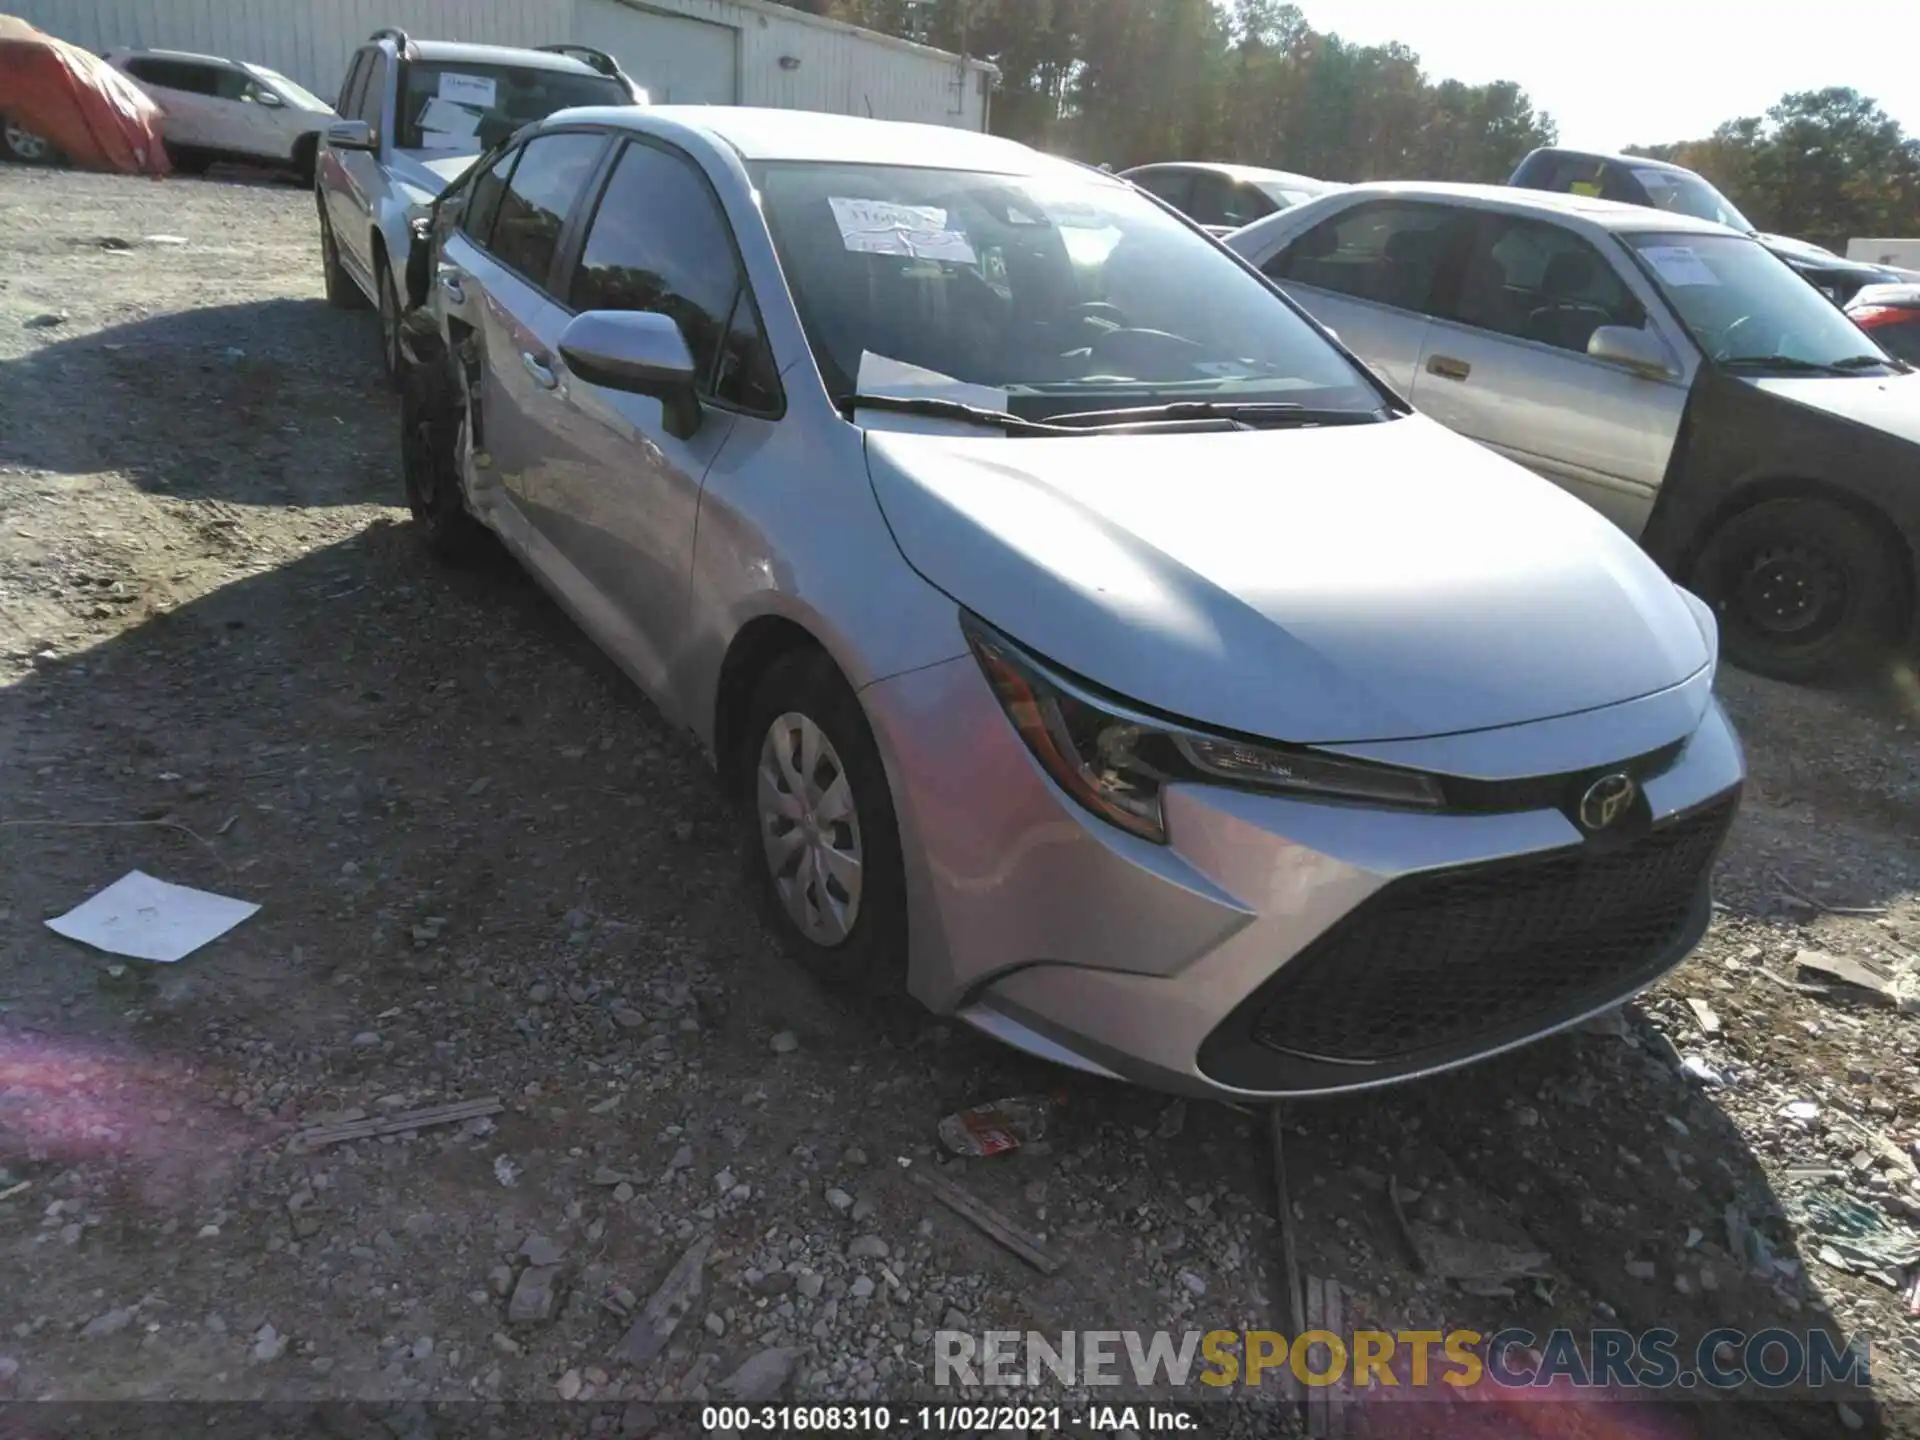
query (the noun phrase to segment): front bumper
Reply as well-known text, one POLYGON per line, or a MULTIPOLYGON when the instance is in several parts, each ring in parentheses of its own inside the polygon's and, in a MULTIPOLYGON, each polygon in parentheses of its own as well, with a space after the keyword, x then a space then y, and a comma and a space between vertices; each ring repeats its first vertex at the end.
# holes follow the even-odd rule
POLYGON ((1119 831, 1068 800, 1030 757, 969 656, 869 686, 862 694, 890 774, 906 862, 911 939, 909 989, 925 1003, 1045 1058, 1175 1092, 1222 1098, 1301 1096, 1363 1090, 1459 1066, 1533 1040, 1621 1002, 1679 962, 1698 941, 1711 915, 1707 881, 1745 780, 1742 751, 1704 676, 1663 695, 1602 712, 1411 748, 1465 778, 1512 781, 1497 768, 1524 756, 1528 775, 1584 772, 1686 740, 1642 786, 1646 802, 1632 835, 1591 842, 1557 807, 1474 814, 1414 813, 1307 801, 1203 785, 1176 785, 1164 797, 1171 844, 1158 846, 1119 831))

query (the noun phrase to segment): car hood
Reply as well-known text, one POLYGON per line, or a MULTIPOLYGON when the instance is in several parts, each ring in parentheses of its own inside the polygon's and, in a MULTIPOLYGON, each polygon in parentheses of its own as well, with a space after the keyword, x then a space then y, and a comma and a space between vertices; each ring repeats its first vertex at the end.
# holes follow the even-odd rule
POLYGON ((1298 744, 1413 738, 1517 724, 1618 703, 1676 685, 1709 663, 1708 643, 1682 595, 1632 541, 1590 509, 1519 467, 1421 417, 1310 430, 1023 439, 867 431, 868 467, 878 501, 905 556, 934 586, 1046 659, 1139 704, 1209 725, 1298 744))
POLYGON ((1888 376, 1844 376, 1739 377, 1741 381, 1769 395, 1861 425, 1920 447, 1920 371, 1888 376))
POLYGON ((391 167, 395 178, 434 197, 464 173, 478 157, 478 153, 450 153, 438 150, 395 150, 391 167))

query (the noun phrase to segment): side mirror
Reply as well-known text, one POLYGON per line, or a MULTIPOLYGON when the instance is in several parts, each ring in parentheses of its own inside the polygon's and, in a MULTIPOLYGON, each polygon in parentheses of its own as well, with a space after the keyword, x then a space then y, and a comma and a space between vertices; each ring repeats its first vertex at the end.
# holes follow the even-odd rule
POLYGON ((589 384, 660 399, 668 432, 684 440, 700 428, 701 412, 695 389, 697 366, 680 328, 670 316, 654 312, 600 310, 584 312, 569 322, 558 341, 558 353, 575 375, 589 384))
POLYGON ((284 108, 284 101, 274 92, 261 88, 255 88, 250 94, 250 98, 256 103, 268 108, 284 108))
POLYGON ((339 150, 371 151, 377 148, 371 125, 363 120, 353 119, 336 121, 328 125, 324 136, 329 147, 339 150))
POLYGON ((1617 326, 1600 326, 1592 333, 1587 348, 1588 357, 1619 366, 1648 379, 1673 379, 1679 374, 1679 368, 1665 343, 1648 330, 1617 326))

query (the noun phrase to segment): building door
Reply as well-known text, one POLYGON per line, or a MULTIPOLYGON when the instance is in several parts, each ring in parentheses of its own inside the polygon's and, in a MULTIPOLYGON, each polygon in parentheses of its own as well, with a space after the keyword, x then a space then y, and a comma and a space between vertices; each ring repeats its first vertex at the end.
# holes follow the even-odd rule
POLYGON ((574 42, 608 51, 634 80, 647 90, 652 102, 664 104, 738 104, 738 32, 732 27, 636 7, 617 0, 575 0, 574 42))

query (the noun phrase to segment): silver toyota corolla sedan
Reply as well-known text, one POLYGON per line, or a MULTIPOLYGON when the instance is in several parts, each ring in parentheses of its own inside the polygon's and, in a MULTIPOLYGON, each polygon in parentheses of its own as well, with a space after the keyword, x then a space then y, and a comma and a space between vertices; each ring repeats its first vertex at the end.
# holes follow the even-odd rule
POLYGON ((405 411, 408 500, 428 545, 454 555, 503 541, 669 716, 701 738, 740 808, 769 912, 793 954, 825 980, 892 984, 1008 1043, 1084 1070, 1219 1098, 1327 1093, 1372 1087, 1491 1056, 1620 1002, 1681 960, 1708 924, 1709 876, 1744 782, 1740 746, 1715 700, 1716 624, 1613 525, 1548 483, 1416 414, 1258 273, 1153 199, 1117 180, 981 134, 784 111, 660 107, 561 112, 482 160, 416 231, 405 411))

